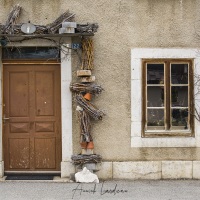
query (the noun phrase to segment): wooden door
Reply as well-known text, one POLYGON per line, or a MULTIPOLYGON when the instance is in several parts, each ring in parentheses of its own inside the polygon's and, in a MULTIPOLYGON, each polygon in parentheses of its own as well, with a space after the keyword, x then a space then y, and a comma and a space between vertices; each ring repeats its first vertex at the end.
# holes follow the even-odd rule
POLYGON ((3 89, 4 93, 3 108, 3 133, 4 151, 5 171, 60 171, 61 153, 61 111, 60 88, 60 68, 59 64, 28 64, 23 63, 19 64, 4 64, 3 73, 3 89))

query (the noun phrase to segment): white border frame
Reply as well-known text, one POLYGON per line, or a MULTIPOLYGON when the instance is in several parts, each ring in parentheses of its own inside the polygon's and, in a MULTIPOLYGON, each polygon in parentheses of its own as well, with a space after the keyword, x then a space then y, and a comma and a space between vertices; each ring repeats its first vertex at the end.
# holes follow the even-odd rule
MULTIPOLYGON (((187 59, 194 59, 194 73, 200 75, 200 51, 197 49, 172 48, 135 48, 131 50, 131 147, 200 147, 200 123, 196 119, 194 120, 195 132, 195 137, 182 137, 150 138, 142 138, 142 59, 174 59, 184 58, 187 59)), ((195 105, 200 105, 200 101, 196 100, 200 98, 200 94, 195 99, 195 105)), ((194 88, 195 91, 198 88, 194 88)))

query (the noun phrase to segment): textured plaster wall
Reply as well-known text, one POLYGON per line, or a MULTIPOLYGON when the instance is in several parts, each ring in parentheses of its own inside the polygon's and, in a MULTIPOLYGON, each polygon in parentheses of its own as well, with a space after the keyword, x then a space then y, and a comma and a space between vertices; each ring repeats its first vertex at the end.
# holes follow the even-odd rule
MULTIPOLYGON (((62 13, 68 9, 72 12, 76 13, 76 21, 81 23, 90 22, 98 22, 100 27, 94 38, 95 46, 95 68, 94 72, 97 82, 102 85, 105 90, 100 96, 94 99, 94 104, 103 109, 107 114, 101 122, 94 122, 93 130, 93 134, 95 145, 95 152, 102 155, 104 160, 110 161, 139 160, 200 160, 200 148, 131 148, 131 135, 130 131, 131 127, 130 98, 130 72, 131 48, 142 47, 185 47, 183 48, 192 47, 194 48, 199 47, 199 42, 196 38, 195 32, 200 30, 200 23, 197 23, 200 18, 200 1, 192 0, 113 0, 39 0, 0 0, 0 22, 4 23, 10 10, 12 5, 19 3, 23 8, 23 12, 19 20, 21 22, 26 22, 30 19, 32 23, 39 24, 46 24, 52 21, 62 13)), ((73 131, 74 153, 80 153, 79 138, 79 130, 76 113, 74 111, 73 118, 73 131)), ((76 70, 77 65, 75 62, 72 70, 76 70)), ((135 91, 137 95, 137 87, 135 91)), ((76 105, 73 105, 74 110, 76 105)))

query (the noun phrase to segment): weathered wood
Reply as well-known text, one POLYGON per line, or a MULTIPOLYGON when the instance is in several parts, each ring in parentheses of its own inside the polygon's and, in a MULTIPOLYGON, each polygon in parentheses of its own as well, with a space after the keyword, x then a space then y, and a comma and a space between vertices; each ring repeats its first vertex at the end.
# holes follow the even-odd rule
MULTIPOLYGON (((60 38, 69 37, 88 36, 93 36, 93 34, 91 33, 72 33, 56 34, 58 33, 52 34, 48 34, 44 33, 38 34, 40 33, 25 35, 24 33, 20 32, 21 33, 11 34, 0 34, 0 37, 15 38, 26 38, 30 39, 37 38, 43 39, 41 38, 60 38)), ((4 27, 4 25, 1 25, 1 27, 4 27)), ((37 33, 37 28, 36 31, 37 33)))
POLYGON ((77 74, 78 77, 91 76, 91 70, 79 70, 78 69, 77 74))
POLYGON ((89 77, 82 77, 81 80, 82 83, 90 83, 95 81, 95 76, 91 76, 89 77))
POLYGON ((83 92, 92 94, 96 95, 94 94, 100 94, 103 90, 103 88, 101 86, 94 83, 72 83, 70 86, 70 90, 73 92, 78 93, 83 92))

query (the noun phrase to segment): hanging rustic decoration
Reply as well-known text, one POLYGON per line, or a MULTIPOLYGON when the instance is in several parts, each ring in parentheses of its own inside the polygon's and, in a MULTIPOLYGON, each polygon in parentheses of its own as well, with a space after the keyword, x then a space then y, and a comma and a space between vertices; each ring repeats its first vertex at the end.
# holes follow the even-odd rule
POLYGON ((77 31, 83 33, 92 33, 97 32, 98 27, 99 27, 97 23, 92 23, 94 24, 88 23, 86 24, 77 24, 77 31))
POLYGON ((44 34, 48 33, 48 30, 46 26, 38 25, 34 25, 36 26, 36 30, 35 34, 44 34))
POLYGON ((91 126, 90 123, 90 118, 88 114, 82 109, 79 109, 77 110, 80 123, 78 124, 80 124, 81 136, 80 142, 82 143, 83 142, 88 142, 92 141, 92 137, 90 133, 91 126))
POLYGON ((94 83, 92 84, 88 83, 90 84, 84 83, 72 83, 70 86, 71 91, 73 92, 80 93, 78 92, 83 92, 92 94, 96 95, 94 94, 100 94, 103 90, 103 88, 101 86, 94 83))
POLYGON ((15 25, 17 20, 19 16, 21 11, 21 8, 18 3, 17 5, 15 5, 8 16, 8 18, 4 26, 2 26, 2 28, 1 32, 7 34, 13 34, 14 32, 13 25, 15 25))
MULTIPOLYGON (((46 25, 35 25, 36 29, 35 33, 33 34, 58 34, 63 22, 74 22, 74 20, 75 14, 70 12, 68 10, 62 14, 55 20, 53 22, 46 25)), ((1 33, 2 34, 14 34, 18 35, 23 34, 21 30, 21 27, 23 23, 17 24, 16 25, 17 19, 18 19, 22 9, 18 4, 16 5, 15 5, 8 16, 8 18, 5 24, 4 25, 0 25, 1 33)), ((95 24, 91 24, 87 23, 89 24, 78 24, 75 28, 76 33, 92 33, 96 32, 98 28, 98 24, 94 23, 95 24)), ((25 23, 26 23, 29 21, 27 20, 25 23)))
POLYGON ((76 95, 76 100, 79 105, 93 118, 96 120, 102 120, 102 117, 105 115, 104 112, 98 109, 92 104, 88 101, 83 98, 82 95, 76 95))
POLYGON ((82 62, 81 69, 84 70, 82 69, 87 70, 92 70, 94 68, 93 59, 93 40, 90 38, 83 38, 81 42, 82 44, 82 62))
POLYGON ((71 13, 68 11, 65 12, 61 15, 53 22, 49 24, 46 26, 48 30, 49 33, 57 33, 60 27, 61 28, 62 26, 62 22, 66 22, 67 21, 71 22, 75 20, 74 19, 75 14, 71 13))

